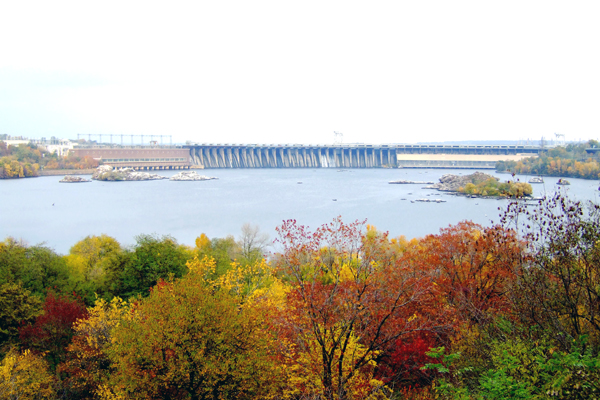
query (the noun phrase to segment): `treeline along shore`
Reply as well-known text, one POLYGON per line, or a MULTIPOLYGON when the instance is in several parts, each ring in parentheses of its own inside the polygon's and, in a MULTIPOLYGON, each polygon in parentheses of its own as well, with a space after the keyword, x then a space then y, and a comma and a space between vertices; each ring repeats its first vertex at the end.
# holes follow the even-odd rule
POLYGON ((239 237, 210 238, 200 233, 192 246, 180 244, 170 236, 139 235, 134 245, 126 248, 109 235, 89 236, 76 243, 64 256, 43 245, 30 245, 8 237, 0 245, 0 398, 15 399, 341 399, 593 399, 600 389, 600 205, 590 202, 578 202, 558 193, 527 207, 521 202, 509 203, 497 225, 483 226, 466 220, 419 239, 393 238, 362 221, 348 222, 339 217, 313 231, 290 219, 278 227, 274 243, 253 226, 245 225, 239 237))
MULTIPOLYGON (((67 171, 76 170, 78 174, 85 170, 91 170, 98 167, 99 162, 91 157, 77 157, 70 153, 65 156, 59 156, 56 152, 52 153, 47 151, 44 147, 31 144, 7 145, 4 141, 0 141, 0 179, 10 179, 32 177, 47 175, 60 175, 50 171, 69 170, 67 171)), ((70 172, 60 172, 60 174, 67 174, 70 172)))

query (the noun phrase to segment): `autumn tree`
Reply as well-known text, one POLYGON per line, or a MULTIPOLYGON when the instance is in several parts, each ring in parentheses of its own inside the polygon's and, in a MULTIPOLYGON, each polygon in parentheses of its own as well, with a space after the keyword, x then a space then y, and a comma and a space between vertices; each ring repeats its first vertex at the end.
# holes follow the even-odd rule
POLYGON ((198 251, 201 256, 208 255, 206 256, 210 255, 208 254, 212 249, 212 245, 211 241, 205 233, 202 233, 201 235, 196 238, 195 242, 196 246, 196 250, 198 251))
POLYGON ((8 400, 40 400, 45 399, 52 400, 57 398, 54 386, 55 379, 51 373, 46 362, 43 357, 28 350, 22 352, 12 351, 6 355, 0 364, 0 398, 8 400))
POLYGON ((197 277, 198 281, 208 288, 217 288, 234 296, 237 300, 241 304, 265 295, 270 295, 270 290, 273 285, 282 283, 275 277, 274 269, 263 259, 257 260, 251 264, 248 263, 242 264, 232 261, 227 270, 219 272, 217 262, 212 258, 204 256, 202 259, 196 256, 187 263, 188 270, 197 277))
POLYGON ((435 378, 435 374, 423 369, 426 364, 435 361, 426 354, 433 348, 439 347, 441 343, 439 336, 433 332, 423 331, 419 331, 396 339, 385 355, 378 364, 375 376, 380 379, 388 386, 395 390, 400 390, 410 388, 419 389, 429 386, 435 378))
MULTIPOLYGON (((366 234, 361 233, 362 223, 345 224, 338 217, 332 223, 322 226, 313 233, 290 219, 277 229, 282 250, 276 259, 283 278, 292 287, 287 296, 287 311, 278 316, 280 328, 289 345, 281 351, 288 353, 292 363, 304 363, 305 368, 312 368, 304 359, 307 354, 317 358, 318 380, 319 394, 327 399, 339 399, 364 398, 364 393, 353 393, 352 382, 358 375, 370 376, 373 366, 396 339, 414 332, 425 330, 444 330, 443 311, 435 307, 438 300, 436 288, 432 284, 431 275, 426 271, 409 268, 389 251, 390 243, 386 235, 372 230, 366 234)), ((371 395, 381 394, 383 389, 379 383, 371 381, 371 395)))
POLYGON ((54 369, 63 358, 65 354, 67 345, 69 344, 74 333, 73 328, 73 324, 79 319, 84 318, 87 314, 86 308, 81 299, 75 296, 59 295, 49 291, 43 306, 43 313, 37 317, 34 323, 21 326, 19 332, 21 343, 27 348, 40 352, 46 353, 50 366, 54 369))
POLYGON ((441 229, 439 234, 429 235, 422 240, 419 246, 406 253, 406 262, 417 264, 434 272, 436 276, 436 283, 445 296, 449 305, 456 308, 459 313, 465 320, 475 323, 489 322, 494 313, 508 311, 510 300, 506 294, 510 285, 515 279, 514 270, 523 260, 524 244, 519 241, 515 231, 498 226, 484 227, 469 221, 464 221, 450 227, 441 229))
POLYGON ((72 246, 66 259, 72 278, 77 284, 76 288, 79 292, 84 294, 86 302, 89 304, 93 303, 96 295, 103 295, 111 290, 108 286, 109 272, 113 266, 119 262, 119 256, 122 251, 120 244, 113 238, 103 234, 99 236, 89 236, 78 242, 72 246))
POLYGON ((600 245, 598 239, 600 235, 600 206, 593 203, 586 203, 570 199, 560 192, 541 200, 535 208, 527 208, 519 203, 512 203, 503 217, 503 222, 519 230, 528 243, 528 258, 516 269, 519 279, 512 292, 517 314, 526 325, 535 325, 552 334, 564 349, 569 349, 580 336, 587 335, 596 349, 600 348, 600 245))
POLYGON ((134 304, 115 297, 110 302, 100 298, 95 301, 94 306, 88 308, 86 318, 78 319, 73 325, 74 336, 67 348, 68 353, 64 362, 58 366, 58 372, 63 378, 61 384, 64 393, 68 393, 71 397, 79 399, 97 399, 103 392, 103 387, 109 379, 112 371, 112 364, 108 355, 108 350, 113 342, 113 331, 122 321, 133 318, 134 312, 134 304))
MULTIPOLYGON (((534 207, 518 202, 511 203, 501 219, 502 231, 508 232, 494 241, 498 243, 516 244, 521 256, 514 262, 504 263, 497 256, 491 257, 498 270, 508 271, 511 275, 500 275, 501 281, 489 281, 490 287, 497 287, 488 309, 476 308, 485 311, 484 318, 473 318, 469 329, 462 328, 456 333, 450 356, 455 360, 452 368, 437 369, 446 377, 436 383, 437 395, 443 398, 458 398, 525 399, 532 398, 583 399, 591 398, 600 389, 597 384, 600 371, 600 360, 598 353, 600 346, 599 313, 600 295, 599 264, 600 208, 597 204, 574 201, 559 192, 540 200, 534 207), (518 243, 513 239, 519 233, 518 243)), ((504 256, 511 254, 507 249, 500 247, 504 256)))
POLYGON ((215 276, 219 276, 225 274, 230 268, 232 262, 241 262, 247 263, 242 260, 242 252, 239 244, 231 234, 223 238, 217 238, 209 239, 203 232, 196 240, 196 245, 195 252, 199 260, 201 260, 205 257, 215 260, 215 276))
POLYGON ((193 272, 184 278, 170 283, 162 281, 154 287, 149 297, 141 300, 135 311, 135 317, 120 323, 114 330, 109 355, 115 369, 108 386, 111 393, 127 398, 216 399, 248 399, 267 396, 274 386, 275 366, 268 355, 272 339, 262 328, 265 323, 264 317, 252 308, 240 305, 236 298, 226 291, 206 287, 205 283, 193 272))
POLYGON ((4 148, 0 150, 0 179, 5 178, 19 178, 37 176, 40 165, 42 154, 35 145, 30 145, 20 144, 16 146, 11 145, 7 146, 3 143, 4 148))

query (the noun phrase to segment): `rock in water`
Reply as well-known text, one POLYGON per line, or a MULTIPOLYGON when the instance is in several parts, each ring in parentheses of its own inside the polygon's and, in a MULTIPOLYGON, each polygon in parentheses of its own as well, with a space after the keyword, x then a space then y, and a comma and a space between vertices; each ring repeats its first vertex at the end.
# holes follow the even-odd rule
POLYGON ((398 180, 396 181, 390 181, 387 183, 392 184, 434 184, 434 182, 430 181, 418 181, 402 180, 398 180))
POLYGON ((468 183, 472 183, 476 185, 479 183, 492 179, 499 180, 499 179, 491 175, 476 171, 478 172, 473 173, 473 174, 461 176, 452 174, 445 174, 439 179, 439 183, 436 183, 428 188, 436 189, 442 191, 447 191, 454 192, 458 191, 460 187, 464 187, 468 183))
POLYGON ((145 172, 136 171, 131 168, 114 169, 108 165, 102 165, 97 168, 92 177, 93 180, 110 181, 132 181, 155 180, 168 179, 167 177, 155 174, 152 174, 145 172))
POLYGON ((94 180, 103 180, 102 177, 112 172, 113 170, 112 166, 106 165, 100 165, 94 172, 92 176, 93 181, 94 180))
POLYGON ((90 182, 92 181, 81 177, 76 176, 66 175, 66 176, 58 182, 63 183, 77 183, 86 182, 90 182))
POLYGON ((200 175, 194 171, 182 171, 175 175, 170 178, 171 181, 197 181, 212 180, 217 179, 219 178, 200 175))

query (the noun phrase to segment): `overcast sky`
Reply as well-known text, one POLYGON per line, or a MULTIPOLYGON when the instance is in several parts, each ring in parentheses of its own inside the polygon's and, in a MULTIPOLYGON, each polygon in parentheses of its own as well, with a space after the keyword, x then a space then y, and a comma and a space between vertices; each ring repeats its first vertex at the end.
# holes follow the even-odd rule
POLYGON ((192 141, 212 143, 333 143, 335 130, 343 133, 344 142, 387 143, 499 139, 528 140, 553 139, 558 132, 570 140, 600 138, 600 1, 591 1, 324 1, 192 1, 186 2, 80 1, 18 1, 2 1, 0 7, 0 134, 76 139, 77 134, 172 134, 174 142, 192 141))

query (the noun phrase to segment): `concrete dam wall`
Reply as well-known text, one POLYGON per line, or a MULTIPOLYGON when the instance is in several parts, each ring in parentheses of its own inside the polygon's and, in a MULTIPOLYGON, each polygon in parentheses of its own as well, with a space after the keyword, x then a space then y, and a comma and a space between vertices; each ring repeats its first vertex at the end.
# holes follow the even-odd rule
POLYGON ((486 167, 478 164, 484 162, 491 166, 490 155, 495 159, 501 159, 505 156, 517 155, 532 156, 538 155, 540 148, 532 146, 458 146, 436 145, 279 145, 231 145, 209 144, 188 144, 191 159, 193 164, 206 168, 377 168, 416 167, 461 167, 456 164, 456 155, 470 155, 466 158, 463 167, 486 167), (454 154, 454 165, 432 164, 429 157, 423 157, 423 163, 411 163, 405 166, 402 155, 412 155, 411 160, 416 155, 430 155, 433 154, 454 154), (485 156, 485 161, 473 161, 476 155, 485 156))

